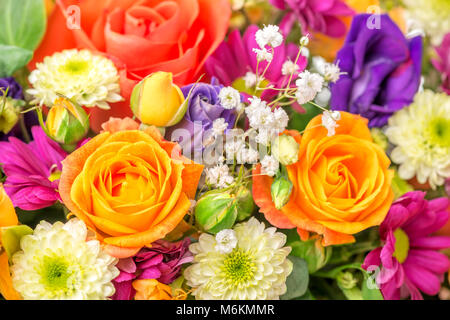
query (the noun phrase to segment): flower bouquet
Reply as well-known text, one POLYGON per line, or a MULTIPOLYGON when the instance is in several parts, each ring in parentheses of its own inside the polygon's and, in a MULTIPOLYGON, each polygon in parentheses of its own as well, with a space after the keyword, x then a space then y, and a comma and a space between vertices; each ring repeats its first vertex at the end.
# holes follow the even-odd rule
POLYGON ((268 0, 0 0, 0 218, 0 292, 3 299, 148 300, 272 300, 348 299, 352 300, 449 299, 450 210, 450 1, 441 1, 268 0))

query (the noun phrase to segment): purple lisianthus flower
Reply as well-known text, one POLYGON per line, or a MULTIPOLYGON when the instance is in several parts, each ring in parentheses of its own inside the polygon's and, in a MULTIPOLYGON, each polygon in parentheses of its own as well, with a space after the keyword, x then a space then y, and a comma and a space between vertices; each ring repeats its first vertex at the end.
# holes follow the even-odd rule
MULTIPOLYGON (((239 30, 235 30, 230 33, 227 41, 222 42, 221 44, 211 57, 206 61, 205 67, 209 76, 216 77, 224 86, 233 86, 242 93, 252 96, 255 95, 254 84, 244 79, 248 75, 256 75, 257 56, 253 49, 259 47, 255 38, 256 32, 260 29, 256 26, 252 25, 247 28, 242 38, 239 30)), ((273 59, 264 77, 266 79, 259 85, 264 87, 271 85, 276 88, 284 88, 288 83, 290 76, 282 74, 283 64, 288 61, 294 62, 299 51, 299 47, 291 43, 286 45, 282 44, 274 49, 273 59)), ((297 63, 298 69, 294 75, 293 79, 307 67, 307 58, 301 55, 297 63)), ((279 92, 272 90, 264 90, 261 96, 262 99, 268 100, 279 92)), ((259 62, 258 68, 261 75, 267 66, 267 61, 259 62)), ((295 86, 295 81, 291 81, 291 86, 295 86)))
POLYGON ((203 149, 203 140, 207 132, 212 128, 215 119, 223 118, 228 125, 228 129, 233 128, 236 117, 236 111, 223 108, 220 103, 219 94, 223 86, 218 83, 217 79, 213 78, 211 84, 201 83, 188 85, 181 89, 186 99, 191 91, 189 99, 187 112, 181 122, 174 126, 166 129, 166 139, 170 140, 178 138, 176 129, 184 129, 189 132, 189 136, 184 135, 177 141, 186 153, 190 153, 187 151, 196 152, 201 152, 203 149))
POLYGON ((10 137, 8 142, 0 142, 0 163, 7 178, 4 184, 5 190, 11 199, 15 207, 25 210, 36 210, 51 206, 60 199, 58 191, 59 177, 62 170, 62 161, 68 155, 58 144, 49 138, 40 126, 33 126, 32 131, 33 141, 27 144, 14 137, 10 137))
POLYGON ((370 127, 381 127, 387 124, 389 117, 395 112, 411 103, 420 85, 421 76, 422 40, 420 36, 407 40, 399 28, 387 14, 381 15, 379 28, 370 24, 368 19, 372 16, 367 13, 355 16, 343 47, 338 53, 337 60, 343 74, 337 82, 331 86, 332 95, 330 104, 332 109, 347 111, 368 118, 370 127))
POLYGON ((383 246, 373 250, 366 257, 362 267, 372 272, 380 268, 375 279, 380 288, 385 300, 396 300, 409 297, 414 300, 423 299, 421 291, 428 295, 438 295, 445 273, 450 269, 450 262, 447 256, 439 251, 450 247, 450 237, 444 236, 431 236, 445 225, 449 218, 448 208, 450 203, 449 199, 445 197, 429 201, 425 199, 425 192, 413 191, 405 194, 393 203, 384 221, 380 226, 380 236, 383 246))
POLYGON ((5 93, 8 89, 8 93, 7 96, 14 99, 20 100, 24 98, 22 88, 19 83, 17 83, 15 79, 12 77, 7 77, 5 78, 0 78, 0 96, 2 96, 4 91, 5 93))
POLYGON ((346 26, 341 18, 344 17, 352 16, 356 13, 342 0, 270 0, 270 3, 281 10, 289 10, 284 16, 280 24, 280 27, 285 35, 290 33, 293 25, 297 20, 300 24, 304 33, 313 31, 322 33, 330 37, 338 38, 344 36, 346 32, 346 26))
POLYGON ((151 248, 143 248, 133 257, 119 260, 116 266, 120 271, 119 276, 112 281, 116 289, 116 294, 111 298, 114 300, 133 300, 135 293, 132 282, 139 279, 155 279, 164 284, 170 284, 179 276, 182 265, 193 261, 192 253, 188 249, 190 242, 189 238, 187 238, 177 243, 171 243, 163 240, 159 240, 153 243, 151 248))

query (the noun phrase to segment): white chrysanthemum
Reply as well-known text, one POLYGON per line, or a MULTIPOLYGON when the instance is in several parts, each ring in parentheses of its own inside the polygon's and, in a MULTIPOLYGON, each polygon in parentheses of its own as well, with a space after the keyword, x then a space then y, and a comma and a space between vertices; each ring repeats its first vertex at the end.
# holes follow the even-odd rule
POLYGON ((102 56, 93 54, 88 50, 83 50, 79 51, 74 49, 59 52, 45 58, 43 63, 37 63, 37 69, 31 72, 29 79, 32 86, 27 92, 35 97, 32 102, 35 104, 51 106, 58 97, 57 94, 61 94, 81 105, 87 107, 98 107, 102 109, 110 109, 109 103, 114 103, 123 100, 120 94, 119 77, 118 72, 112 61, 102 56))
POLYGON ((117 259, 110 256, 101 250, 98 240, 86 241, 88 231, 83 221, 76 219, 72 219, 65 224, 58 222, 53 225, 43 221, 37 226, 32 235, 27 235, 22 238, 20 244, 21 250, 13 255, 11 268, 13 285, 25 300, 93 300, 106 299, 114 294, 115 289, 111 281, 119 275, 119 271, 115 266, 117 259))
POLYGON ((265 230, 264 224, 252 217, 248 222, 237 224, 234 228, 237 244, 236 248, 229 254, 224 254, 216 250, 217 241, 213 236, 205 233, 200 236, 199 242, 191 245, 189 250, 195 255, 194 263, 185 270, 184 275, 187 280, 187 284, 193 288, 192 294, 199 300, 213 299, 218 300, 262 300, 277 299, 286 292, 286 279, 293 269, 292 262, 286 259, 292 249, 288 247, 283 247, 286 242, 286 236, 272 227, 265 230))
POLYGON ((404 0, 403 3, 407 8, 406 12, 409 18, 416 20, 427 34, 431 36, 434 44, 438 45, 446 33, 450 32, 450 0, 404 0))
POLYGON ((395 113, 389 120, 386 134, 391 143, 396 145, 391 154, 391 159, 396 163, 400 165, 398 172, 401 178, 407 180, 416 176, 419 183, 425 183, 428 181, 433 188, 444 184, 445 179, 450 177, 450 97, 443 93, 434 93, 426 89, 425 91, 416 95, 413 103, 409 106, 395 113))

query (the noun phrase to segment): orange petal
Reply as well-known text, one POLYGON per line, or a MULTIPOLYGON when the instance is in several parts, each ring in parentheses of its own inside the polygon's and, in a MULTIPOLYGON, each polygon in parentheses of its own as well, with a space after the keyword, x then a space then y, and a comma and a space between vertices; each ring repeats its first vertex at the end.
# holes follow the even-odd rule
POLYGON ((10 271, 8 259, 6 252, 0 253, 0 292, 6 300, 23 300, 19 294, 13 287, 10 271))

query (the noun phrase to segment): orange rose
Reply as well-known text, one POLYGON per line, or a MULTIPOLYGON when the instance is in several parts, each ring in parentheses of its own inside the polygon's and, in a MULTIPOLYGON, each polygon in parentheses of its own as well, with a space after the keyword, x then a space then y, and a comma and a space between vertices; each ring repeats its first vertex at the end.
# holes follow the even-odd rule
POLYGON ((132 286, 136 291, 135 300, 186 300, 187 295, 182 289, 175 290, 176 294, 174 295, 170 286, 164 284, 159 282, 155 279, 144 279, 133 281, 132 286))
POLYGON ((145 131, 131 130, 112 133, 108 132, 101 133, 63 160, 63 168, 59 187, 62 200, 71 212, 86 223, 96 234, 98 239, 104 243, 108 252, 117 257, 130 256, 142 247, 164 237, 180 223, 191 206, 189 199, 194 198, 203 167, 181 156, 181 149, 177 144, 165 141, 157 129, 152 126, 145 131))
MULTIPOLYGON (((0 242, 0 293, 5 299, 10 300, 16 300, 21 299, 20 295, 13 289, 9 266, 8 257, 7 253, 3 250, 0 242)), ((18 224, 18 221, 13 204, 7 195, 4 189, 2 184, 0 184, 0 228, 3 227, 13 226, 18 224)))
POLYGON ((128 99, 135 84, 144 77, 156 71, 173 72, 175 83, 181 86, 192 82, 198 76, 207 57, 212 54, 225 37, 231 15, 230 0, 114 0, 56 0, 56 6, 49 18, 46 36, 38 49, 30 66, 31 69, 46 56, 65 49, 74 48, 84 48, 103 53, 115 61, 119 69, 122 95, 127 101, 114 104, 109 112, 97 109, 92 110, 91 125, 98 133, 101 124, 111 116, 122 117, 131 115, 128 99), (68 28, 67 24, 76 26, 77 12, 72 9, 71 4, 80 7, 80 28, 68 28))
POLYGON ((390 161, 382 149, 373 142, 367 124, 367 119, 343 111, 334 136, 328 137, 326 129, 321 126, 321 115, 317 116, 309 123, 303 136, 296 132, 288 131, 300 145, 298 162, 287 167, 289 178, 294 185, 289 202, 280 211, 276 209, 271 199, 270 189, 273 180, 269 176, 260 175, 260 166, 254 170, 253 187, 254 200, 269 222, 280 228, 297 228, 299 234, 304 241, 308 238, 310 231, 323 236, 322 245, 350 243, 355 240, 352 235, 370 227, 378 225, 383 221, 389 209, 394 196, 390 186, 394 173, 388 169, 390 161))

